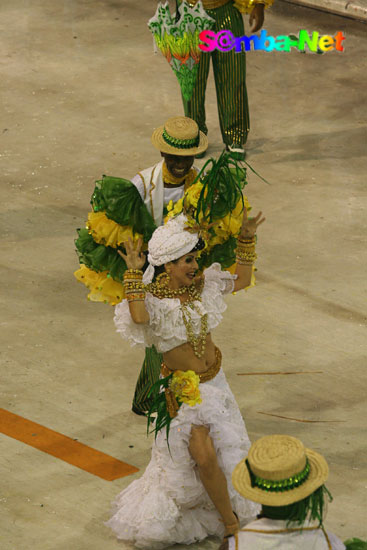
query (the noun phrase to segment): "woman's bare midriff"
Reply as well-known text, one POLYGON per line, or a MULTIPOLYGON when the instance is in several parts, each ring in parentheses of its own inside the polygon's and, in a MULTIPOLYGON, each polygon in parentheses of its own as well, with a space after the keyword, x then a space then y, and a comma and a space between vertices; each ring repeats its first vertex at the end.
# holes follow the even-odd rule
POLYGON ((195 355, 192 346, 187 342, 163 354, 163 361, 170 370, 181 370, 183 371, 192 370, 198 373, 206 372, 216 361, 215 350, 215 346, 211 338, 211 334, 209 333, 206 338, 206 345, 204 354, 200 359, 195 355))

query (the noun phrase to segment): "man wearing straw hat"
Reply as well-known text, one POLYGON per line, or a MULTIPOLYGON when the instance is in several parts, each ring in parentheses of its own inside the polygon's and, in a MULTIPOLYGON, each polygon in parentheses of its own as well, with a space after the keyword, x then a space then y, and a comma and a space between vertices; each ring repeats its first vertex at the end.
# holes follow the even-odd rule
MULTIPOLYGON (((91 199, 93 210, 88 216, 87 228, 79 230, 79 238, 75 241, 81 265, 74 276, 91 290, 87 298, 93 301, 100 301, 114 305, 121 300, 122 284, 114 278, 115 273, 121 275, 116 268, 117 261, 121 261, 117 252, 120 243, 119 236, 127 228, 132 228, 133 232, 145 233, 162 224, 167 205, 171 202, 176 203, 197 177, 198 171, 193 165, 195 155, 205 152, 208 146, 208 139, 204 133, 200 132, 197 123, 188 117, 181 116, 170 118, 153 132, 152 143, 160 152, 163 159, 157 164, 140 172, 130 181, 120 178, 105 177, 97 183, 91 199)), ((144 363, 137 382, 132 409, 135 413, 144 415, 148 409, 148 393, 153 383, 159 378, 161 357, 153 348, 147 348, 144 363)))
POLYGON ((222 544, 220 550, 271 550, 275 549, 290 550, 342 550, 346 548, 339 538, 324 529, 323 522, 326 510, 326 501, 333 499, 324 484, 328 476, 328 466, 324 457, 312 450, 304 447, 301 441, 293 437, 285 435, 273 435, 261 438, 252 445, 247 456, 235 468, 232 475, 233 486, 244 497, 262 505, 261 513, 256 520, 248 524, 234 536, 228 538, 222 544))
MULTIPOLYGON (((208 139, 204 133, 200 131, 195 121, 187 117, 180 116, 168 119, 164 125, 159 127, 154 131, 151 139, 152 143, 161 153, 163 160, 153 166, 138 173, 132 180, 157 226, 162 224, 166 206, 171 202, 175 203, 183 197, 184 193, 197 177, 198 171, 193 165, 195 155, 204 153, 208 146, 208 139)), ((153 348, 147 348, 145 359, 136 386, 132 409, 137 414, 144 414, 149 409, 148 400, 148 394, 152 385, 159 377, 161 357, 153 348)))
POLYGON ((198 171, 193 165, 195 155, 201 155, 208 147, 208 140, 206 135, 200 131, 196 122, 188 117, 181 116, 168 119, 164 125, 157 128, 153 133, 151 140, 153 145, 160 151, 163 158, 159 163, 138 173, 132 180, 139 192, 149 212, 152 216, 157 226, 163 223, 164 208, 171 200, 175 202, 183 197, 184 192, 196 178, 198 171))

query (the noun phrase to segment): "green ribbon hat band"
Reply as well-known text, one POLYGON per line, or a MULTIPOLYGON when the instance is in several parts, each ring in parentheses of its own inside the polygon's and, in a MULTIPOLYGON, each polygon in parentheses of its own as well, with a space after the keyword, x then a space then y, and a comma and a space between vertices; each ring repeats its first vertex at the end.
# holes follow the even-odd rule
POLYGON ((282 492, 286 491, 291 490, 303 484, 307 479, 309 475, 310 471, 310 464, 307 458, 306 465, 304 470, 297 474, 288 478, 278 481, 268 480, 255 475, 251 470, 247 458, 246 460, 246 464, 248 471, 250 475, 252 487, 256 487, 265 491, 276 492, 282 492))
POLYGON ((181 149, 188 149, 199 146, 200 138, 199 132, 197 136, 197 137, 190 139, 185 139, 175 138, 171 136, 167 133, 165 129, 164 129, 162 134, 163 138, 166 142, 168 144, 173 147, 181 149))

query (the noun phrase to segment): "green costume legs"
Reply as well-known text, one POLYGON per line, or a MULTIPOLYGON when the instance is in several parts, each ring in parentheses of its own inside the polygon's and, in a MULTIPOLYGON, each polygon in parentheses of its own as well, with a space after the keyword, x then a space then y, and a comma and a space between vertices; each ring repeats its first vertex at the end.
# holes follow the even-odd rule
POLYGON ((132 406, 132 411, 139 415, 145 415, 149 409, 152 401, 148 396, 150 390, 153 384, 159 379, 162 359, 162 355, 157 352, 154 346, 145 349, 145 358, 136 385, 132 406))
MULTIPOLYGON (((205 118, 205 93, 209 71, 210 57, 212 57, 214 75, 216 90, 219 120, 223 141, 226 145, 243 145, 246 141, 250 126, 249 112, 246 85, 246 56, 245 52, 236 53, 234 49, 227 52, 222 52, 215 50, 211 53, 203 53, 200 59, 197 79, 190 102, 183 101, 185 114, 197 122, 201 131, 207 133, 205 118)), ((231 2, 219 8, 205 11, 216 21, 213 31, 217 32, 224 30, 230 30, 234 36, 241 36, 245 34, 242 16, 231 2)))
POLYGON ((187 102, 182 95, 185 116, 189 117, 196 121, 200 130, 205 134, 209 133, 206 124, 205 101, 205 95, 208 76, 209 75, 210 61, 211 53, 202 53, 199 61, 197 77, 191 99, 187 102))

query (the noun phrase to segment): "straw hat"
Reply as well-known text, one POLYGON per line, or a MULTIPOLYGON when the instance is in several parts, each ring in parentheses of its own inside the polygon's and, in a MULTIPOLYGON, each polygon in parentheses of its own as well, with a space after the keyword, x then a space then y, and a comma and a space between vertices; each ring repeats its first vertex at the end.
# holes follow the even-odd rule
POLYGON ((162 152, 174 155, 185 156, 193 156, 204 152, 208 147, 208 140, 206 135, 199 130, 197 123, 193 120, 187 117, 179 116, 181 117, 173 117, 167 120, 164 126, 158 127, 153 133, 151 140, 153 145, 162 152))
POLYGON ((326 460, 318 453, 310 449, 305 448, 301 441, 293 437, 285 435, 273 435, 261 438, 252 445, 246 458, 241 461, 235 468, 232 475, 233 485, 240 494, 249 499, 267 506, 285 506, 299 501, 310 495, 325 482, 328 476, 328 466, 326 460))

